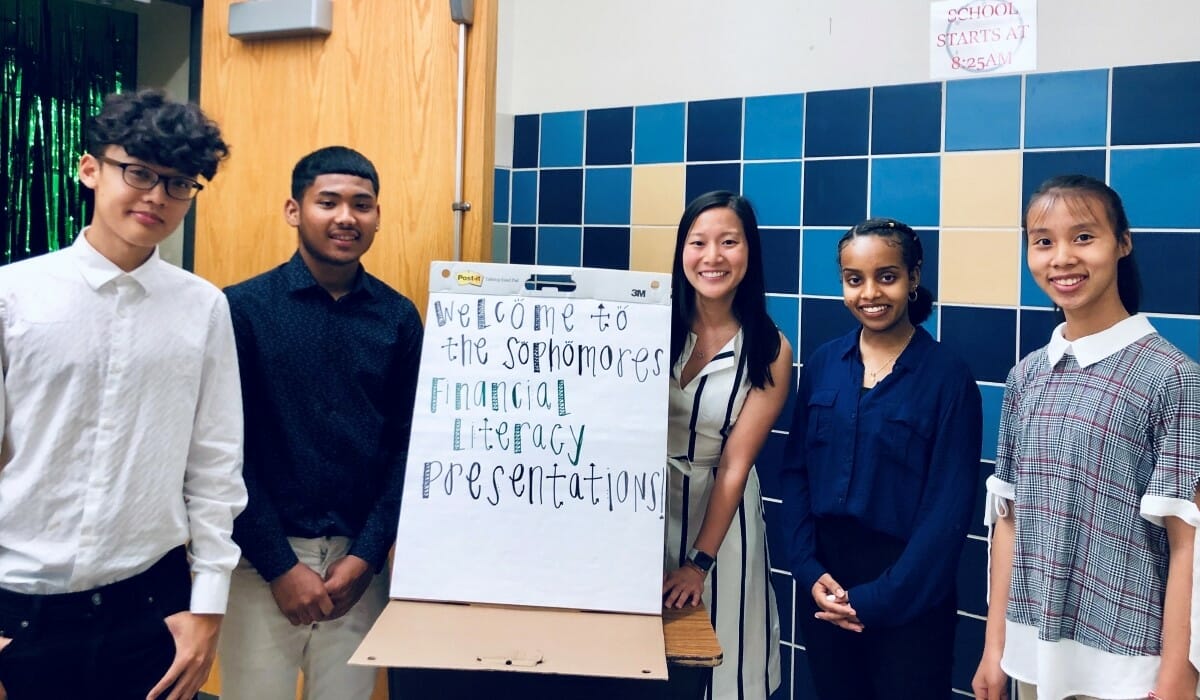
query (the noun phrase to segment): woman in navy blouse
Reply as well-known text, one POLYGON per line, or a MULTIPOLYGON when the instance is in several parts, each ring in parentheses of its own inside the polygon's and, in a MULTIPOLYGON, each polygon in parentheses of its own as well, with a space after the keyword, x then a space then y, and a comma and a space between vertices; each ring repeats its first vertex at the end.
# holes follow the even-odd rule
POLYGON ((965 364, 935 341, 919 324, 931 315, 932 294, 920 284, 923 249, 913 229, 892 219, 869 219, 845 233, 837 249, 845 304, 862 326, 818 348, 804 365, 782 471, 784 527, 790 546, 790 567, 798 586, 797 614, 817 694, 822 698, 922 698, 946 695, 950 689, 956 610, 956 569, 971 515, 979 470, 982 422, 980 392, 965 364))

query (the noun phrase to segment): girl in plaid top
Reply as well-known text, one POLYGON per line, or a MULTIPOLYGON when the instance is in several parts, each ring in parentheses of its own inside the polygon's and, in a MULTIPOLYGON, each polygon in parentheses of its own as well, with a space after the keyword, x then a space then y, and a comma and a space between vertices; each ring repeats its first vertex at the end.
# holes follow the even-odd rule
POLYGON ((995 475, 988 479, 988 524, 994 525, 991 555, 990 603, 984 652, 973 685, 977 699, 998 700, 1007 696, 1008 675, 1017 680, 1021 698, 1190 699, 1196 697, 1197 674, 1189 659, 1194 532, 1200 517, 1194 502, 1200 477, 1200 367, 1156 333, 1146 318, 1137 314, 1139 291, 1128 222, 1119 196, 1102 182, 1082 176, 1063 176, 1045 182, 1031 200, 1025 216, 1029 268, 1035 280, 1063 312, 1066 322, 1055 329, 1048 345, 1024 358, 1009 374, 1003 406, 995 475))

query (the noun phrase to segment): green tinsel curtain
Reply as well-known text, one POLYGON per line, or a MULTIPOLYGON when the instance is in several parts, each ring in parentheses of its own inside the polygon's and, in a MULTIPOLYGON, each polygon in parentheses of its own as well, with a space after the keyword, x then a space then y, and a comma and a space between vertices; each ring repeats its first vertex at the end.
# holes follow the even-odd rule
POLYGON ((0 63, 0 189, 4 209, 0 213, 0 265, 68 246, 89 218, 90 192, 76 181, 77 162, 83 151, 83 127, 87 117, 95 113, 108 93, 136 86, 137 15, 72 0, 0 0, 0 31, 3 41, 0 63))

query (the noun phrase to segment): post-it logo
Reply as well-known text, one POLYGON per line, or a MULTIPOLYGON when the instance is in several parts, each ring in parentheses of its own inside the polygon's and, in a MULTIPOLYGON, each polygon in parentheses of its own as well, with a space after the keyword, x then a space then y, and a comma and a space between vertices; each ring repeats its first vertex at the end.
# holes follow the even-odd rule
POLYGON ((459 272, 456 276, 456 280, 459 286, 469 285, 479 287, 481 287, 483 283, 483 276, 481 273, 465 272, 459 272))

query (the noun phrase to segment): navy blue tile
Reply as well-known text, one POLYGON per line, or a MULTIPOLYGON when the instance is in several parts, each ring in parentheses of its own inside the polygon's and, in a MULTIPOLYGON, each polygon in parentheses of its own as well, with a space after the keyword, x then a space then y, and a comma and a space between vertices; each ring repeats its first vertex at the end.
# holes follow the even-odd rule
POLYGON ((968 534, 987 536, 987 528, 984 524, 984 509, 986 501, 986 479, 994 473, 994 464, 980 461, 979 466, 979 474, 977 479, 975 503, 969 526, 968 534))
POLYGON ((587 267, 592 267, 625 270, 629 269, 630 249, 630 230, 626 227, 584 227, 583 242, 582 264, 587 267))
POLYGON ((689 102, 687 113, 687 145, 686 149, 688 161, 710 161, 737 160, 741 158, 741 138, 742 104, 741 98, 689 102))
POLYGON ((760 229, 762 241, 765 285, 767 292, 795 294, 799 294, 800 238, 800 229, 760 229))
POLYGON ((924 83, 873 88, 871 152, 875 154, 925 153, 941 151, 942 83, 924 83))
POLYGON ((985 583, 987 574, 988 560, 987 541, 967 539, 962 552, 957 573, 958 593, 958 610, 986 617, 987 611, 986 590, 985 583))
POLYGON ((820 345, 843 335, 858 326, 857 322, 844 305, 841 299, 827 299, 801 298, 799 359, 803 363, 820 345))
MULTIPOLYGON (((952 673, 952 685, 956 689, 964 692, 967 697, 972 697, 971 684, 982 654, 985 630, 985 621, 959 615, 955 643, 955 649, 952 673)), ((980 575, 980 585, 984 585, 985 577, 980 575)))
MULTIPOLYGON (((793 366, 791 386, 786 400, 784 406, 774 424, 772 429, 786 432, 789 431, 793 416, 796 391, 798 385, 799 373, 797 368, 793 366)), ((795 354, 795 346, 793 346, 793 354, 795 354)))
POLYGON ((536 114, 516 115, 514 121, 513 168, 532 168, 538 166, 539 127, 540 115, 536 114))
MULTIPOLYGON (((781 635, 781 641, 791 641, 794 621, 792 587, 793 589, 793 579, 789 574, 771 573, 771 581, 775 590, 778 611, 780 619, 781 635)), ((780 561, 782 553, 772 549, 772 565, 778 568, 783 565, 780 561)))
MULTIPOLYGON (((759 477, 762 496, 769 498, 782 499, 782 489, 780 473, 782 457, 788 436, 770 432, 755 462, 755 467, 759 477)), ((782 552, 778 554, 775 566, 785 568, 782 552)))
POLYGON ((1016 334, 1016 310, 952 306, 942 304, 941 309, 941 342, 967 363, 976 380, 1001 383, 1006 381, 1008 371, 1015 364, 1017 347, 1016 334))
POLYGON ((1018 352, 1018 357, 1023 358, 1032 352, 1044 346, 1049 342, 1053 329, 1062 322, 1061 313, 1053 310, 1031 309, 1022 309, 1020 313, 1020 334, 1018 352))
POLYGON ((870 88, 815 92, 807 94, 804 145, 806 157, 861 155, 867 154, 869 129, 870 88))
POLYGON ((536 260, 536 228, 531 226, 513 226, 510 231, 510 241, 509 262, 516 264, 534 264, 536 260))
POLYGON ((718 164, 687 165, 685 177, 685 201, 690 202, 699 195, 716 190, 728 190, 736 193, 741 191, 741 184, 740 180, 741 168, 738 163, 722 163, 718 164))
POLYGON ((1200 77, 1200 62, 1178 63, 1114 68, 1112 78, 1112 110, 1111 143, 1115 145, 1136 144, 1167 144, 1200 142, 1200 77))
POLYGON ((509 219, 509 208, 510 170, 505 168, 494 168, 494 202, 493 223, 507 223, 509 219))
POLYGON ((849 227, 865 219, 867 207, 867 158, 824 161, 805 160, 803 180, 803 226, 824 226, 849 227))
POLYGON ((632 163, 633 131, 633 107, 622 107, 620 108, 588 110, 586 117, 586 165, 605 165, 628 164, 632 163))
POLYGON ((573 224, 577 225, 581 223, 583 203, 583 169, 564 169, 562 170, 542 170, 539 174, 538 224, 573 224))
POLYGON ((1022 194, 1021 199, 1022 213, 1030 198, 1042 183, 1054 176, 1069 174, 1080 174, 1092 176, 1103 181, 1106 176, 1106 152, 1102 150, 1078 150, 1076 151, 1027 151, 1023 154, 1022 175, 1022 194))
POLYGON ((1141 312, 1200 315, 1200 266, 1200 233, 1188 232, 1138 232, 1133 234, 1134 252, 1142 283, 1141 312))
POLYGON ((770 700, 792 700, 793 697, 802 698, 805 696, 793 696, 792 692, 793 680, 793 652, 791 647, 783 646, 780 650, 780 660, 781 674, 780 685, 770 696, 770 700))

